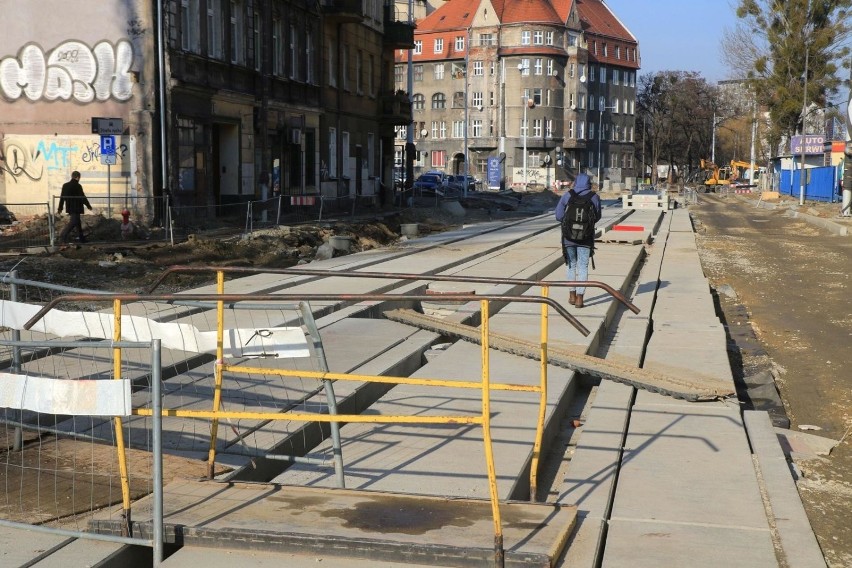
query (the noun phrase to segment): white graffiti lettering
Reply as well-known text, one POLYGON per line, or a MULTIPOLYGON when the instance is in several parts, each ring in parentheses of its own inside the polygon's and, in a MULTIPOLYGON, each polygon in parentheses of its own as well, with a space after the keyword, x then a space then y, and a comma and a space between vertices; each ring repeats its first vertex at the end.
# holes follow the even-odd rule
POLYGON ((29 45, 23 48, 18 57, 8 57, 0 60, 0 93, 12 101, 24 96, 32 101, 44 100, 73 100, 80 103, 89 103, 95 100, 104 101, 109 99, 128 100, 132 95, 132 78, 130 73, 133 56, 132 44, 124 39, 114 45, 106 41, 100 42, 93 48, 76 41, 69 41, 60 45, 47 55, 37 45, 29 45))

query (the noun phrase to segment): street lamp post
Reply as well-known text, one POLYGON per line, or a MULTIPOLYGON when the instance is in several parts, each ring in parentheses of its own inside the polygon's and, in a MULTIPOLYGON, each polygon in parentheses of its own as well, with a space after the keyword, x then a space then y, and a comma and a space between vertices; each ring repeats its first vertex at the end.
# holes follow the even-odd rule
POLYGON ((607 106, 603 105, 599 110, 598 146, 598 168, 597 179, 599 188, 603 188, 602 177, 602 168, 601 170, 602 162, 602 148, 601 148, 603 136, 602 121, 602 117, 605 110, 614 110, 616 106, 607 106))
POLYGON ((800 182, 799 205, 803 207, 805 199, 805 175, 806 167, 805 163, 806 143, 806 131, 807 95, 808 74, 809 52, 807 44, 805 46, 805 60, 804 83, 803 99, 802 118, 801 160, 800 182))
MULTIPOLYGON (((523 114, 522 135, 523 155, 522 162, 524 191, 526 191, 528 187, 528 175, 527 160, 528 162, 527 145, 528 130, 527 109, 531 109, 535 107, 535 102, 530 97, 529 99, 525 90, 522 97, 523 107, 523 114)), ((522 77, 523 77, 525 71, 528 71, 529 66, 519 62, 518 69, 522 77)))

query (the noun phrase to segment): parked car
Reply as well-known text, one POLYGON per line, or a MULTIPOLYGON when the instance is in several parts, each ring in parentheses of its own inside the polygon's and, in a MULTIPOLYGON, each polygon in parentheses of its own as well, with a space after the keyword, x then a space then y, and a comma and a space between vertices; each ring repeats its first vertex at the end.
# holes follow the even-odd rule
POLYGON ((414 189, 422 193, 442 193, 442 188, 444 180, 446 176, 440 172, 429 172, 421 175, 414 181, 413 186, 414 189))
POLYGON ((448 185, 451 187, 455 187, 458 191, 463 192, 465 188, 465 178, 467 181, 467 191, 475 191, 475 188, 477 181, 475 177, 470 175, 454 175, 452 176, 448 176, 449 180, 448 185))

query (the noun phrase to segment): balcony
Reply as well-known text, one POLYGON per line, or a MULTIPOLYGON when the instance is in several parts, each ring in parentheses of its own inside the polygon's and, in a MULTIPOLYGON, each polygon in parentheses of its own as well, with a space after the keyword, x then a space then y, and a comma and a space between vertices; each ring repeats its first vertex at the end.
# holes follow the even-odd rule
POLYGON ((411 123, 412 119, 412 109, 409 94, 404 91, 399 90, 394 92, 383 92, 381 95, 381 115, 380 120, 383 124, 400 125, 407 125, 411 123))
POLYGON ((362 6, 362 0, 320 0, 320 8, 321 12, 327 21, 338 23, 350 23, 361 22, 364 17, 362 6))
POLYGON ((414 23, 410 24, 407 20, 402 20, 402 15, 398 12, 393 4, 386 4, 384 7, 384 27, 383 44, 386 48, 393 49, 414 49, 414 23))

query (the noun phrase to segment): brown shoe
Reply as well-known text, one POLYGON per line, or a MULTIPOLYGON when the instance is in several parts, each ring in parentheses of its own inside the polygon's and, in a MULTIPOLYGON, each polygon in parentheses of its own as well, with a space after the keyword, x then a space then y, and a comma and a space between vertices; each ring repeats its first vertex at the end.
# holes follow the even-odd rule
POLYGON ((569 303, 570 305, 574 305, 576 301, 577 296, 576 291, 569 291, 569 303))
POLYGON ((577 294, 575 304, 576 308, 583 308, 584 305, 583 300, 583 294, 577 294))

